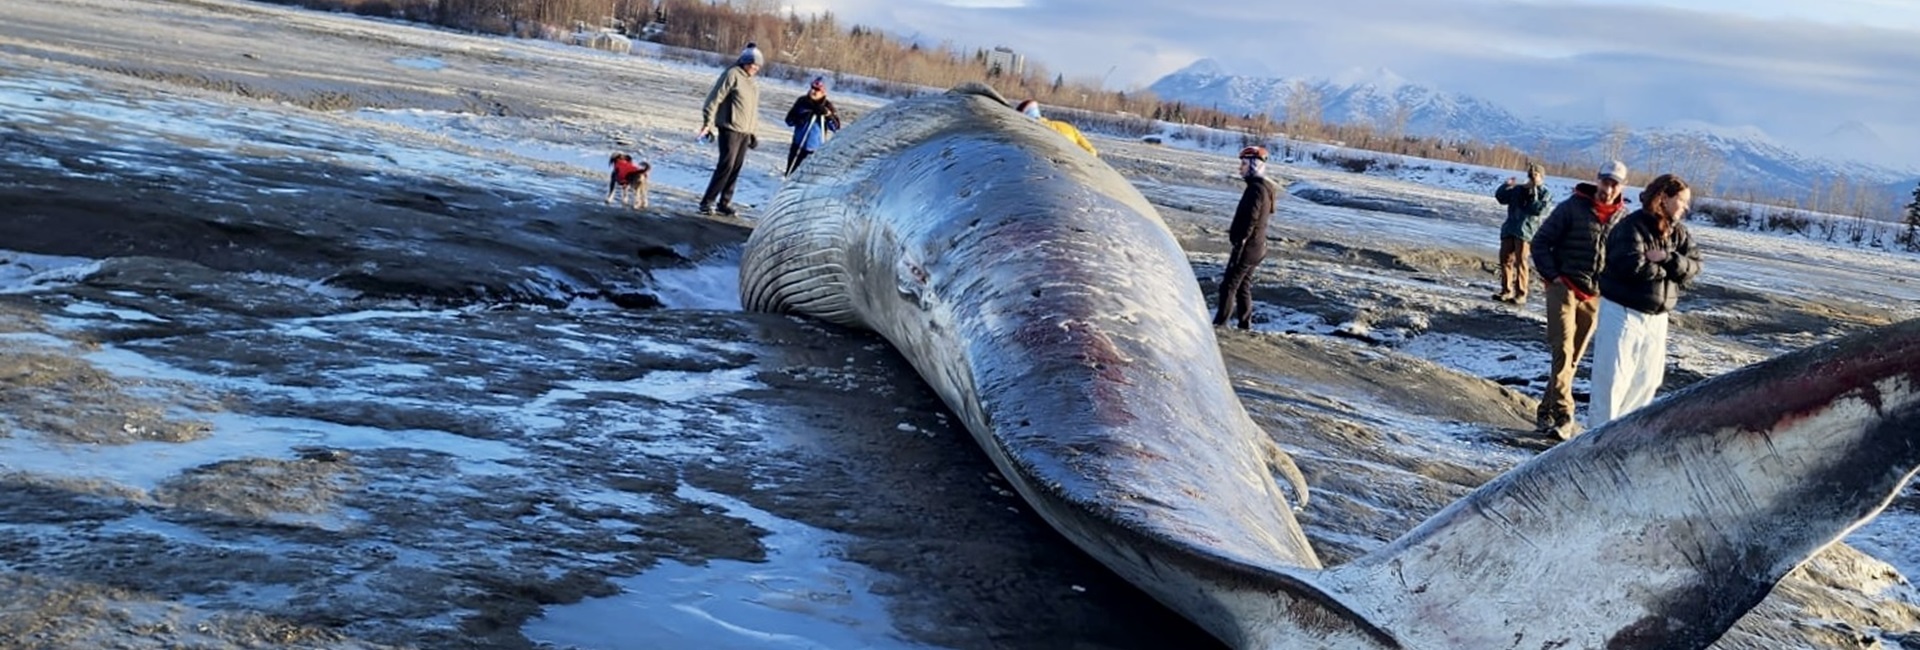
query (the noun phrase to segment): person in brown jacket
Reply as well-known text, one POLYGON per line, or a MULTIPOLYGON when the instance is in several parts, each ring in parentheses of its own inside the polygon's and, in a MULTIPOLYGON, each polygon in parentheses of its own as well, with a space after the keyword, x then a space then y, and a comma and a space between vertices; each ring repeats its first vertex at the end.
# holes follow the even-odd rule
POLYGON ((1594 332, 1605 243, 1613 216, 1622 212, 1627 171, 1623 162, 1611 161, 1600 168, 1595 182, 1576 185, 1572 196, 1558 205, 1540 226, 1531 243, 1533 263, 1545 285, 1547 333, 1551 362, 1549 381, 1536 412, 1536 433, 1566 441, 1581 432, 1573 417, 1572 381, 1580 358, 1585 355, 1594 332))
POLYGON ((1240 154, 1240 173, 1246 185, 1229 229, 1229 236, 1232 247, 1219 290, 1218 308, 1214 321, 1214 326, 1225 326, 1231 317, 1241 330, 1251 329, 1253 276, 1266 251, 1266 233, 1269 216, 1276 210, 1276 188, 1265 176, 1267 152, 1262 146, 1248 146, 1240 154))

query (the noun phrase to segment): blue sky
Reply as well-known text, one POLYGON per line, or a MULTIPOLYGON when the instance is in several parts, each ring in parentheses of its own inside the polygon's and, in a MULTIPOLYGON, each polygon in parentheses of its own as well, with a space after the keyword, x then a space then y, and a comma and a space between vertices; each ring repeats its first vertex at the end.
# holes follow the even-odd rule
POLYGON ((1572 121, 1655 126, 1686 122, 1760 128, 1788 146, 1814 153, 1920 166, 1920 97, 1920 0, 1712 0, 1661 3, 1647 0, 1521 1, 1465 0, 1383 0, 1211 2, 1169 0, 791 0, 788 5, 803 13, 830 10, 845 23, 863 24, 929 42, 946 41, 964 49, 1008 45, 1068 77, 1121 89, 1139 87, 1202 58, 1213 58, 1235 72, 1270 76, 1337 77, 1384 68, 1412 82, 1493 100, 1518 113, 1572 121), (1877 139, 1830 136, 1848 123, 1866 127, 1877 139))

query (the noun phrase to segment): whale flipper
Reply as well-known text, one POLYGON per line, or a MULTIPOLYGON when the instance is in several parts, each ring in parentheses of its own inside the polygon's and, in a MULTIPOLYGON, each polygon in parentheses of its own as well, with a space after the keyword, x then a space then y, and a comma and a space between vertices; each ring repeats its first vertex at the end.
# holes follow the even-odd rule
POLYGON ((1486 484, 1386 547, 1322 574, 1321 583, 1379 626, 1393 631, 1412 648, 1700 648, 1714 642, 1766 596, 1787 573, 1882 510, 1920 467, 1920 321, 1910 321, 1795 352, 1694 385, 1539 456, 1486 484))

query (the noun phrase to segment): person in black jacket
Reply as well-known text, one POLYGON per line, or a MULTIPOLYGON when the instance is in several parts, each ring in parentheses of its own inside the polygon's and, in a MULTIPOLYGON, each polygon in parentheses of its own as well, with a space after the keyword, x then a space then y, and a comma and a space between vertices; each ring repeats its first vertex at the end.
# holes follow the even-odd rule
POLYGON ((1220 286, 1217 312, 1213 322, 1215 326, 1225 326, 1232 317, 1240 330, 1251 329, 1253 276, 1266 251, 1266 233, 1269 216, 1276 210, 1276 187, 1265 178, 1266 149, 1258 146, 1248 146, 1240 154, 1240 173, 1246 185, 1229 229, 1229 236, 1232 247, 1220 286))
POLYGON ((1691 192, 1684 180, 1667 173, 1650 182, 1640 196, 1641 206, 1612 227, 1605 246, 1606 261, 1599 280, 1601 298, 1595 335, 1591 398, 1587 420, 1588 428, 1596 427, 1651 402, 1663 380, 1669 315, 1683 289, 1701 270, 1701 257, 1682 219, 1690 206, 1691 192))
POLYGON ((1598 279, 1603 262, 1602 254, 1610 222, 1626 203, 1622 197, 1628 169, 1620 161, 1610 161, 1600 169, 1595 183, 1578 183, 1572 196, 1558 205, 1540 226, 1531 243, 1533 263, 1545 285, 1547 332, 1551 361, 1549 380, 1536 412, 1536 430, 1540 434, 1564 440, 1579 434, 1573 415, 1572 381, 1578 364, 1592 337, 1597 307, 1598 279))
POLYGON ((785 116, 785 123, 795 131, 783 176, 791 175, 806 158, 823 144, 827 133, 837 131, 841 125, 840 119, 832 102, 827 97, 825 78, 815 77, 810 84, 808 93, 798 98, 785 116))

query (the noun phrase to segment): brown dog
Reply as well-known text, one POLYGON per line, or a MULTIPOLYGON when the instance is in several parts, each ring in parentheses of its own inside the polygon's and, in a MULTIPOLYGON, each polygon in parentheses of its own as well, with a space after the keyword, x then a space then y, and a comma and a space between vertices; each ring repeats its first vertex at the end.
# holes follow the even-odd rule
POLYGON ((635 162, 630 155, 622 152, 614 152, 608 161, 612 169, 605 203, 612 204, 621 201, 624 193, 624 201, 629 208, 648 208, 648 189, 651 165, 646 162, 635 162))

